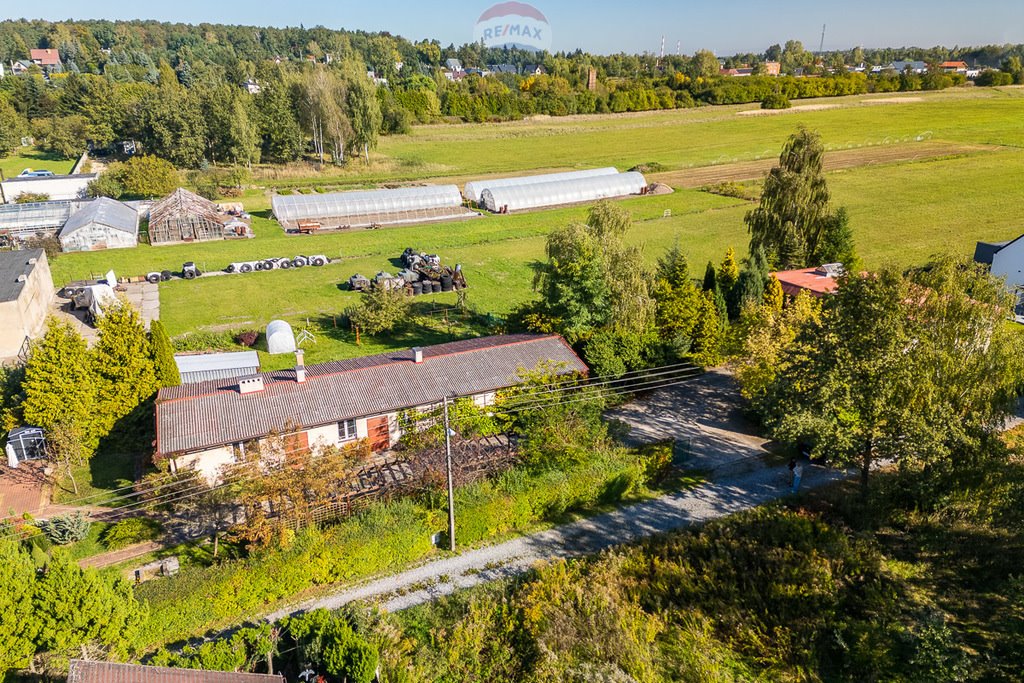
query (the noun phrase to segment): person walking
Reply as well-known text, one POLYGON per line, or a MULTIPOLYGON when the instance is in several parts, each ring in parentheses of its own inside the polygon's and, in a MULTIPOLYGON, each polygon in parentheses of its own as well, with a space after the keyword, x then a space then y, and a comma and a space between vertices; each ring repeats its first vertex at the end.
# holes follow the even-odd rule
POLYGON ((798 492, 802 477, 804 468, 803 462, 794 460, 792 468, 793 477, 792 480, 792 493, 795 494, 798 492))

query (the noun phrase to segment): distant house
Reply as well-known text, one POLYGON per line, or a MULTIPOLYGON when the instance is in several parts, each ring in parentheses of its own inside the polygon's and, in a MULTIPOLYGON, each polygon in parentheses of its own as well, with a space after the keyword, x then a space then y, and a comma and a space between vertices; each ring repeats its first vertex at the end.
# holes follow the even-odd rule
POLYGON ((69 663, 68 683, 285 683, 285 677, 278 675, 197 670, 78 660, 73 658, 69 663))
POLYGON ((43 333, 54 294, 54 287, 45 251, 40 249, 17 251, 0 251, 0 358, 16 357, 22 349, 27 339, 36 338, 43 333))
POLYGON ((842 274, 842 264, 827 264, 814 268, 810 268, 776 272, 772 274, 779 280, 785 294, 794 297, 805 291, 815 297, 820 298, 834 291, 838 286, 837 277, 842 274))
POLYGON ((779 76, 781 73, 781 62, 768 61, 763 63, 764 71, 766 75, 773 76, 779 76))
POLYGON ((497 391, 519 385, 523 370, 531 370, 543 363, 551 363, 558 373, 587 373, 587 367, 560 336, 519 334, 492 336, 305 367, 299 351, 295 369, 161 389, 156 400, 156 460, 169 460, 173 472, 192 467, 214 482, 223 467, 231 465, 253 444, 276 433, 284 435, 299 448, 317 449, 365 439, 374 450, 388 450, 400 437, 403 429, 398 415, 407 409, 429 409, 450 396, 470 397, 481 406, 494 402, 497 391))
POLYGON ((973 261, 991 266, 991 272, 994 276, 1004 278, 1008 287, 1013 288, 1024 286, 1024 235, 1015 239, 1002 242, 977 242, 973 261))
POLYGON ((87 251, 114 248, 128 248, 137 246, 139 217, 135 209, 118 201, 105 197, 100 197, 85 205, 85 207, 72 214, 59 233, 59 238, 62 250, 66 252, 87 251))
POLYGON ((85 197, 88 184, 97 178, 97 173, 90 174, 58 175, 39 177, 27 177, 23 176, 8 178, 0 182, 0 196, 5 203, 15 203, 21 194, 38 194, 45 195, 51 201, 81 199, 85 197))
POLYGON ((17 76, 25 74, 33 66, 32 62, 24 60, 11 61, 11 74, 17 76))
POLYGON ((967 63, 963 61, 945 61, 938 66, 944 71, 948 73, 958 73, 967 74, 969 68, 967 63))
POLYGON ((503 74, 518 74, 518 71, 515 65, 506 63, 504 64, 497 64, 489 65, 488 68, 492 73, 503 74))
POLYGON ((886 69, 901 73, 908 72, 916 74, 923 74, 927 72, 928 66, 924 61, 893 61, 886 69))
POLYGON ((255 79, 249 78, 242 84, 243 86, 249 94, 254 95, 261 93, 261 87, 255 79))
POLYGON ((38 65, 43 68, 47 69, 61 66, 61 61, 57 49, 30 49, 30 61, 34 64, 38 65))
POLYGON ((460 60, 454 58, 450 58, 445 60, 446 69, 453 72, 460 72, 464 71, 463 66, 460 60))
POLYGON ((526 64, 523 69, 523 76, 537 76, 545 74, 546 70, 544 66, 539 64, 526 64))

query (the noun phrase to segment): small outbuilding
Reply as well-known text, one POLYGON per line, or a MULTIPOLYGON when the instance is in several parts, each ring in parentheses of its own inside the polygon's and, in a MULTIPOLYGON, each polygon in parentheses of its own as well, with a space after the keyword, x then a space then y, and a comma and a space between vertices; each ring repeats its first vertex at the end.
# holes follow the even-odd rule
POLYGON ((255 375, 260 371, 260 364, 257 352, 253 351, 240 352, 214 353, 189 355, 183 354, 175 354, 175 360, 183 384, 197 383, 209 380, 233 378, 255 375))
POLYGON ((993 276, 1005 279, 1006 284, 1009 289, 1018 289, 1024 287, 1024 234, 1015 239, 998 242, 977 242, 974 261, 991 266, 991 272, 993 276))
POLYGON ((251 229, 247 223, 225 213, 213 202, 183 188, 180 188, 154 205, 150 211, 149 226, 149 240, 152 245, 213 240, 252 236, 251 229))
POLYGON ((66 252, 87 251, 111 248, 128 248, 138 246, 138 213, 128 205, 106 197, 100 197, 89 203, 83 208, 72 214, 59 233, 62 250, 66 252))

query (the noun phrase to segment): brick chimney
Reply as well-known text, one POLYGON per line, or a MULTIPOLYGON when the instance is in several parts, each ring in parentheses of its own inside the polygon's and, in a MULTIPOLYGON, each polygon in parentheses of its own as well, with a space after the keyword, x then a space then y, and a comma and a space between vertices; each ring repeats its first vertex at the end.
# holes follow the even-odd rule
POLYGON ((304 351, 301 349, 296 349, 296 365, 295 370, 297 383, 306 383, 306 370, 304 364, 304 351))

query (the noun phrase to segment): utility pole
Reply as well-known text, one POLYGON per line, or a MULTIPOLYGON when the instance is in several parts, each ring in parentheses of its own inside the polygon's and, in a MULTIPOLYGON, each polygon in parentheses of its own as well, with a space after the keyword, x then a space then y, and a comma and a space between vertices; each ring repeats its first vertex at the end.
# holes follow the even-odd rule
POLYGON ((456 545, 455 540, 455 526, 454 495, 452 465, 451 446, 451 432, 449 424, 449 400, 446 396, 443 401, 444 419, 444 428, 446 459, 447 482, 448 496, 448 511, 449 525, 448 530, 450 551, 455 552, 456 545))
POLYGON ((821 39, 819 47, 819 55, 823 54, 823 48, 827 24, 823 24, 821 39))

